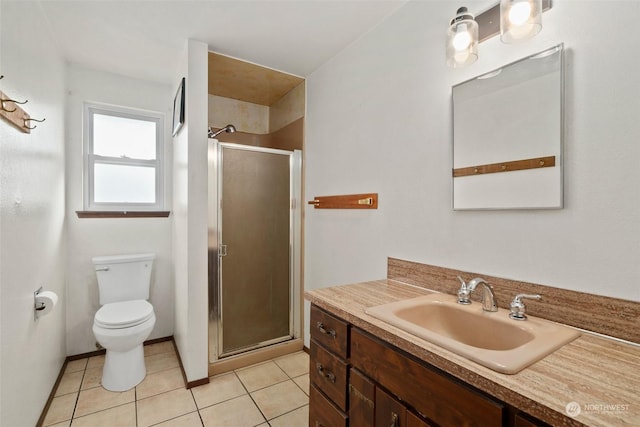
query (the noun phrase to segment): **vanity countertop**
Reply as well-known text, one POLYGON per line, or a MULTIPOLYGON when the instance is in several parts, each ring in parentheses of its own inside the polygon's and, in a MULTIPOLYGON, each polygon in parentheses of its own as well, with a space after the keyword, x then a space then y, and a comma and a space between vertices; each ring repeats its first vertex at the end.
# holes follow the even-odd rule
POLYGON ((377 319, 365 313, 366 308, 432 293, 428 290, 391 280, 381 280, 305 291, 305 298, 316 305, 410 354, 515 407, 521 408, 531 415, 554 426, 640 426, 640 347, 633 345, 583 332, 581 336, 548 356, 514 375, 501 374, 377 319), (567 406, 579 404, 580 413, 572 417, 567 415, 567 406))

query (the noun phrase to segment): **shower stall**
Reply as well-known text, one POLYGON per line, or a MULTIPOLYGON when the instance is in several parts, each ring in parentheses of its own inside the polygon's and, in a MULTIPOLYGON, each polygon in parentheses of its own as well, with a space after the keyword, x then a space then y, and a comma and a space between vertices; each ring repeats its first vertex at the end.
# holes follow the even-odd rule
POLYGON ((301 297, 300 273, 301 241, 301 152, 272 149, 219 142, 209 138, 208 242, 209 264, 209 359, 211 363, 300 337, 301 297))

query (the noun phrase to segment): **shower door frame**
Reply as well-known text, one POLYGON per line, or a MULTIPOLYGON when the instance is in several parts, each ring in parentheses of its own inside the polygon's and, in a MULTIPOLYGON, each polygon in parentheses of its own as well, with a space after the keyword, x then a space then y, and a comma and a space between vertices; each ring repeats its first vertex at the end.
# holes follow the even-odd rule
POLYGON ((208 278, 209 309, 208 313, 209 331, 209 363, 233 356, 260 349, 275 344, 301 337, 301 284, 302 182, 302 152, 298 150, 291 151, 220 142, 215 139, 208 139, 208 261, 209 265, 208 278), (225 148, 289 156, 290 190, 289 254, 289 335, 273 339, 250 346, 224 353, 223 341, 221 267, 222 259, 220 252, 222 229, 221 222, 222 172, 222 153, 225 148))

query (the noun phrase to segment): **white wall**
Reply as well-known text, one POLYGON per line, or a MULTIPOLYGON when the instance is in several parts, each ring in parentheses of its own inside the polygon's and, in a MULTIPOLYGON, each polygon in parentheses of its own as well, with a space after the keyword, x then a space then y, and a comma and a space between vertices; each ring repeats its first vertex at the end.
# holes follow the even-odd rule
POLYGON ((207 181, 208 177, 207 102, 208 45, 190 39, 186 44, 184 53, 176 71, 176 87, 182 77, 186 77, 186 96, 185 123, 173 140, 174 168, 173 192, 174 196, 173 213, 174 217, 173 238, 173 254, 175 274, 175 339, 188 381, 194 381, 208 377, 208 295, 207 284, 208 280, 207 241, 207 181))
POLYGON ((143 81, 105 72, 87 69, 77 65, 69 65, 66 72, 68 94, 66 102, 67 140, 67 209, 68 245, 67 299, 70 308, 67 312, 67 354, 72 355, 96 350, 92 327, 94 315, 100 307, 96 277, 91 258, 95 256, 150 252, 156 253, 150 292, 150 301, 154 307, 157 320, 149 339, 173 335, 174 313, 173 307, 172 226, 172 218, 113 218, 79 219, 75 212, 83 209, 83 102, 90 101, 165 113, 165 190, 166 209, 171 210, 172 154, 171 124, 172 114, 173 88, 167 85, 143 81))
MULTIPOLYGON (((445 66, 445 35, 447 23, 455 13, 455 6, 446 1, 409 2, 383 23, 314 72, 307 80, 308 89, 305 143, 306 194, 321 195, 378 192, 380 196, 378 211, 315 210, 307 205, 305 229, 305 285, 307 289, 385 277, 387 256, 610 296, 640 301, 640 194, 638 190, 640 147, 640 89, 636 78, 640 72, 640 38, 620 35, 621 29, 633 27, 640 10, 640 2, 616 1, 559 1, 543 16, 544 28, 535 39, 518 45, 502 44, 497 37, 479 45, 479 62, 459 71, 445 66), (566 60, 565 208, 561 210, 458 212, 451 211, 451 85, 564 41, 566 60)), ((467 2, 471 12, 481 12, 487 2, 467 2)))
POLYGON ((34 426, 38 419, 65 359, 65 248, 64 100, 64 65, 45 29, 47 23, 35 2, 0 2, 0 73, 5 76, 0 82, 0 90, 17 100, 30 100, 23 108, 34 118, 47 118, 28 136, 0 119, 0 404, 0 426, 34 426), (57 293, 60 302, 50 314, 34 320, 33 293, 40 286, 57 293))

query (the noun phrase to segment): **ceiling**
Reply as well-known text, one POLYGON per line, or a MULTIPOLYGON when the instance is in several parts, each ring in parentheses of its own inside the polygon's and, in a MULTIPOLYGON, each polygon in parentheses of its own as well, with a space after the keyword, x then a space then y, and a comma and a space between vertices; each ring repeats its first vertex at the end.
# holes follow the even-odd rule
POLYGON ((92 0, 37 0, 46 16, 54 40, 67 61, 88 67, 151 81, 173 84, 177 62, 183 53, 188 39, 200 40, 208 44, 211 51, 305 78, 321 65, 375 26, 404 4, 406 0, 181 0, 140 0, 136 1, 92 0))

